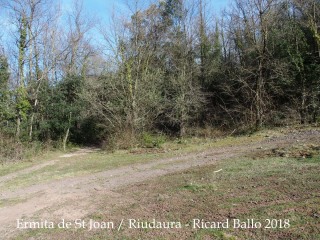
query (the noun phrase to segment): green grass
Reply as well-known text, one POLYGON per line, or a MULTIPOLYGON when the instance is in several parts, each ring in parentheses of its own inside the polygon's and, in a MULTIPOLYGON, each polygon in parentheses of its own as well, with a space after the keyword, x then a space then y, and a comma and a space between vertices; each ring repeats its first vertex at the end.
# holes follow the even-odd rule
POLYGON ((210 221, 221 221, 228 219, 238 218, 242 221, 252 218, 265 224, 265 219, 290 219, 290 228, 286 229, 199 229, 193 230, 189 228, 166 230, 133 230, 125 229, 119 232, 115 231, 103 231, 89 232, 85 230, 75 232, 70 230, 47 232, 41 230, 24 233, 22 236, 26 237, 37 236, 41 239, 45 239, 54 232, 57 239, 67 239, 71 237, 77 239, 219 239, 223 240, 242 239, 320 239, 319 218, 314 214, 319 214, 320 168, 319 157, 307 159, 283 158, 273 157, 254 159, 246 157, 223 160, 214 165, 203 167, 198 167, 193 169, 156 178, 143 184, 139 184, 117 190, 122 199, 130 199, 130 203, 123 202, 113 199, 107 194, 102 202, 99 213, 94 213, 87 217, 102 221, 108 221, 112 218, 115 222, 123 218, 135 218, 147 221, 154 218, 161 220, 180 221, 184 224, 189 223, 194 217, 210 221), (219 172, 214 172, 219 169, 223 170, 219 172))
POLYGON ((61 151, 50 151, 43 154, 29 158, 27 158, 23 161, 19 161, 11 163, 5 163, 0 165, 0 177, 3 176, 7 175, 11 173, 14 173, 18 171, 46 162, 50 160, 58 158, 59 156, 63 154, 61 151))
POLYGON ((55 164, 46 166, 40 169, 21 174, 11 180, 5 182, 0 188, 1 189, 17 189, 17 188, 30 186, 39 182, 44 182, 95 173, 115 168, 132 164, 143 163, 155 160, 161 158, 171 157, 194 152, 200 152, 210 148, 213 148, 247 143, 261 139, 261 135, 257 135, 249 138, 245 136, 237 137, 229 137, 218 140, 214 139, 187 138, 183 140, 179 139, 166 142, 161 149, 142 149, 121 150, 111 153, 100 151, 84 155, 66 158, 62 158, 58 157, 64 153, 60 152, 51 152, 44 157, 39 156, 30 160, 12 164, 7 164, 0 167, 0 176, 5 176, 5 175, 16 171, 25 169, 47 161, 51 158, 56 160, 55 164))
MULTIPOLYGON (((193 218, 197 218, 214 221, 237 218, 244 220, 253 218, 263 222, 266 218, 275 219, 290 219, 290 229, 255 229, 251 230, 223 229, 195 229, 185 228, 181 230, 142 230, 102 231, 89 232, 85 230, 41 230, 28 231, 19 236, 21 240, 26 238, 45 239, 82 239, 316 239, 320 238, 319 220, 320 190, 320 158, 317 154, 311 158, 272 157, 262 154, 257 156, 227 159, 204 167, 195 167, 189 170, 156 178, 146 182, 125 187, 114 191, 119 197, 106 193, 104 199, 99 193, 99 212, 90 214, 86 219, 92 218, 101 221, 106 221, 133 218, 148 221, 154 218, 165 221, 180 221, 184 224, 189 223, 193 218)), ((51 179, 64 178, 98 172, 117 167, 138 163, 148 162, 160 158, 183 155, 192 152, 198 152, 217 147, 232 146, 255 142, 271 135, 281 135, 282 133, 266 130, 249 136, 229 137, 222 139, 208 139, 192 138, 167 142, 162 145, 162 151, 146 149, 134 149, 112 153, 98 152, 82 156, 67 158, 62 158, 55 164, 14 179, 5 187, 24 186, 31 184, 33 180, 50 181, 51 179)), ((163 165, 159 164, 158 169, 163 165)))
POLYGON ((11 180, 6 182, 1 188, 10 189, 28 186, 38 182, 43 182, 52 180, 84 175, 88 174, 102 171, 134 163, 141 163, 153 159, 157 158, 157 154, 145 154, 131 155, 125 152, 120 152, 109 154, 101 152, 92 153, 85 155, 67 158, 58 158, 58 161, 53 165, 46 166, 40 169, 23 174, 20 175, 11 180))
MULTIPOLYGON (((262 139, 266 136, 277 136, 285 134, 288 129, 272 130, 265 129, 265 130, 260 131, 253 134, 234 137, 230 136, 221 138, 200 138, 194 137, 181 139, 169 140, 163 143, 161 141, 161 146, 160 150, 164 152, 159 151, 158 153, 149 153, 143 150, 136 149, 141 154, 128 154, 133 150, 125 151, 117 151, 114 153, 106 153, 106 152, 90 154, 91 158, 83 157, 76 157, 74 160, 70 159, 64 162, 60 161, 61 163, 56 167, 46 169, 49 171, 60 171, 53 175, 59 175, 64 176, 64 172, 60 172, 62 164, 66 176, 71 176, 93 172, 102 171, 104 170, 106 166, 110 168, 137 162, 145 162, 143 161, 163 157, 167 157, 194 152, 199 152, 211 148, 243 144, 258 141, 262 139)), ((8 163, 0 165, 0 176, 4 176, 11 173, 28 168, 53 159, 59 159, 59 155, 64 153, 60 151, 50 151, 35 157, 24 159, 26 160, 13 163, 8 163)), ((56 179, 49 173, 49 177, 45 177, 44 179, 56 179)), ((24 178, 28 178, 26 175, 24 178)))

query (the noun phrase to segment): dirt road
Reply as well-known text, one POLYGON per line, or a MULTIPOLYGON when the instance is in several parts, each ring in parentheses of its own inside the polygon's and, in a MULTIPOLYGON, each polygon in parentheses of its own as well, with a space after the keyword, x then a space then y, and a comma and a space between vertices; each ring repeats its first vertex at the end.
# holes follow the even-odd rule
MULTIPOLYGON (((154 160, 154 161, 142 164, 136 164, 117 168, 89 175, 58 180, 42 183, 37 183, 28 187, 5 191, 0 193, 0 201, 4 202, 12 200, 12 204, 7 204, 3 207, 0 207, 0 236, 5 236, 4 240, 20 232, 16 227, 18 219, 48 219, 52 220, 59 219, 71 219, 81 218, 96 210, 98 206, 99 196, 114 196, 113 190, 123 186, 145 181, 152 178, 170 173, 179 172, 196 166, 200 166, 212 164, 216 161, 234 157, 239 157, 262 149, 269 149, 281 146, 286 146, 294 144, 313 143, 320 143, 320 130, 306 130, 304 131, 296 131, 277 137, 266 137, 261 141, 242 144, 234 146, 219 147, 207 150, 200 153, 182 155, 177 157, 154 160)), ((24 173, 31 172, 36 169, 38 170, 46 166, 55 164, 55 159, 28 169, 21 170, 20 173, 24 173)), ((0 185, 19 176, 19 172, 0 177, 0 185)), ((69 156, 74 157, 85 154, 90 155, 90 151, 82 150, 69 156)), ((118 200, 122 196, 117 196, 118 200)))

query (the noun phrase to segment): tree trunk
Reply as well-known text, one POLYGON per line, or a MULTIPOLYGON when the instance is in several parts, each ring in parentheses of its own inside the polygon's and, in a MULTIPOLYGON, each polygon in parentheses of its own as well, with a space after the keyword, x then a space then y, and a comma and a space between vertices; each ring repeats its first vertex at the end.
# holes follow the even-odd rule
POLYGON ((262 66, 262 62, 260 59, 259 64, 259 75, 257 79, 256 88, 256 121, 255 126, 257 131, 258 130, 262 127, 262 120, 263 116, 262 109, 262 91, 263 77, 262 66))
POLYGON ((33 127, 34 116, 34 112, 33 112, 30 119, 30 123, 29 136, 29 141, 32 141, 33 127))
POLYGON ((68 140, 70 128, 68 128, 66 132, 65 136, 63 140, 63 150, 66 151, 67 140, 68 140))
POLYGON ((18 141, 20 137, 20 133, 21 119, 19 115, 16 120, 17 120, 16 123, 17 124, 16 129, 16 137, 18 141))
MULTIPOLYGON (((25 17, 26 16, 22 16, 21 22, 21 26, 19 30, 20 37, 19 40, 19 46, 18 67, 18 73, 19 77, 17 98, 18 102, 23 100, 24 96, 23 89, 25 84, 24 83, 24 62, 26 46, 27 32, 27 21, 25 17)), ((17 121, 16 132, 16 136, 18 140, 20 136, 21 120, 21 109, 17 109, 17 116, 16 123, 17 121)))
POLYGON ((307 95, 305 85, 303 81, 302 95, 301 98, 301 107, 300 112, 301 124, 305 124, 306 122, 306 115, 307 111, 306 106, 306 97, 307 95))
POLYGON ((186 132, 186 129, 185 124, 182 120, 180 123, 180 134, 179 134, 181 138, 185 136, 186 132))
POLYGON ((69 135, 71 123, 72 112, 70 112, 69 119, 69 124, 64 137, 63 142, 63 150, 66 151, 66 147, 69 135))

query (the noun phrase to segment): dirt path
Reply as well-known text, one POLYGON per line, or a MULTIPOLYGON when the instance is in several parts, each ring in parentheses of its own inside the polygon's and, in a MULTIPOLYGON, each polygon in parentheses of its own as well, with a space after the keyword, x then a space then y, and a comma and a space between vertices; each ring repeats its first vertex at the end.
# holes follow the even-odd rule
MULTIPOLYGON (((257 151, 261 148, 271 148, 305 142, 316 143, 320 143, 320 131, 306 131, 298 133, 291 133, 284 137, 279 137, 267 138, 259 142, 253 142, 249 144, 216 148, 195 154, 189 154, 177 157, 161 159, 142 164, 136 164, 105 171, 89 175, 59 180, 55 180, 47 183, 40 183, 29 187, 3 192, 1 193, 0 200, 5 201, 9 199, 23 199, 21 202, 0 208, 0 236, 6 236, 6 238, 16 233, 16 220, 22 218, 26 219, 31 218, 43 219, 50 218, 50 220, 59 219, 71 219, 81 218, 90 213, 96 210, 97 202, 100 195, 116 195, 112 190, 124 186, 144 181, 155 177, 188 169, 197 166, 201 166, 211 164, 218 160, 235 157, 239 157, 250 152, 257 151)), ((32 171, 56 162, 50 161, 19 172, 32 171)), ((15 173, 0 178, 0 182, 14 178, 19 173, 15 173)), ((84 150, 78 154, 91 154, 84 150)), ((71 157, 77 156, 75 152, 71 157)))

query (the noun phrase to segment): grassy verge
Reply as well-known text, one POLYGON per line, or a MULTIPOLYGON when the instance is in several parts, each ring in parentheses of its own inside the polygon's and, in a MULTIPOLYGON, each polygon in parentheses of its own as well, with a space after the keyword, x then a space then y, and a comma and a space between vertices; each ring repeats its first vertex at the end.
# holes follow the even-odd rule
POLYGON ((89 216, 86 220, 93 219, 97 221, 113 221, 118 224, 121 219, 128 219, 132 218, 150 222, 154 219, 161 221, 180 221, 183 225, 182 229, 128 229, 127 224, 119 233, 116 229, 91 231, 85 230, 37 230, 24 233, 18 239, 33 237, 37 239, 171 239, 320 239, 319 219, 320 191, 320 158, 318 155, 311 158, 274 157, 269 156, 256 158, 246 157, 225 160, 210 166, 194 168, 194 169, 157 178, 150 181, 130 186, 117 190, 118 197, 105 196, 101 201, 100 211, 89 216), (206 221, 221 221, 239 219, 244 223, 248 219, 253 219, 262 223, 262 228, 256 228, 236 229, 231 226, 226 229, 192 229, 192 219, 202 219, 206 221), (277 219, 278 227, 266 229, 266 219, 277 219), (286 228, 279 228, 279 221, 289 219, 290 227, 286 228))
POLYGON ((0 190, 11 189, 16 189, 22 187, 26 187, 41 182, 45 182, 53 180, 90 174, 132 164, 144 163, 162 158, 170 157, 199 152, 209 149, 218 147, 244 144, 263 139, 263 134, 259 133, 249 137, 245 136, 235 137, 228 137, 221 139, 211 139, 191 138, 172 140, 167 142, 160 148, 141 148, 126 150, 121 150, 111 153, 100 151, 84 155, 75 156, 66 158, 61 158, 62 152, 52 152, 46 155, 43 159, 39 156, 30 160, 18 163, 0 166, 0 176, 4 176, 7 174, 43 163, 49 160, 55 159, 55 163, 33 170, 22 173, 7 181, 0 186, 0 190))
POLYGON ((48 161, 53 159, 57 159, 59 156, 63 154, 61 151, 49 151, 42 154, 40 154, 36 156, 28 158, 24 158, 26 159, 22 161, 20 161, 5 163, 0 164, 0 177, 3 176, 31 167, 32 167, 39 164, 44 163, 48 161))

